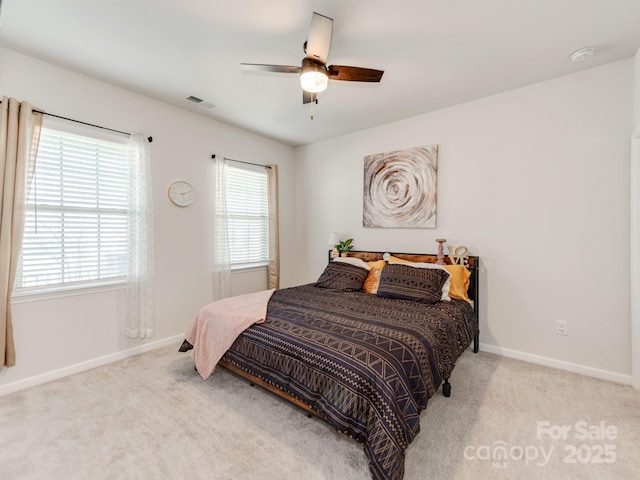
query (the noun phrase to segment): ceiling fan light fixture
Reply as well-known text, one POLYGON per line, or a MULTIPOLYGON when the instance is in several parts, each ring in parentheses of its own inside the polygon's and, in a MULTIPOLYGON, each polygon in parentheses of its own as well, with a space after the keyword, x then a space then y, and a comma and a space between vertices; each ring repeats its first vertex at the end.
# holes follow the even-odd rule
POLYGON ((328 83, 328 75, 326 67, 322 64, 306 58, 302 62, 300 73, 300 81, 302 89, 311 93, 318 93, 326 90, 328 83))

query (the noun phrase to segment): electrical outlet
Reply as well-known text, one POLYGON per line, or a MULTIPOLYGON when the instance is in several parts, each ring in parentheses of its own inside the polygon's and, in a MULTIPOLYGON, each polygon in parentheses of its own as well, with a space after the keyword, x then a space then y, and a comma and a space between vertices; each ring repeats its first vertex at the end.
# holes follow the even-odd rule
POLYGON ((556 334, 561 335, 568 335, 568 321, 558 320, 556 322, 556 334))

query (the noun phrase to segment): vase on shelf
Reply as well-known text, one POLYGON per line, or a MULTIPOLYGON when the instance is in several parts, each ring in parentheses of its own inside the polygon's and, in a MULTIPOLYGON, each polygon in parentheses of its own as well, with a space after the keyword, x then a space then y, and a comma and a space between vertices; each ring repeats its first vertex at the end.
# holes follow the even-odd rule
POLYGON ((447 239, 436 239, 436 242, 438 242, 437 261, 435 262, 439 265, 445 265, 446 263, 444 253, 444 249, 443 245, 446 240, 447 239))

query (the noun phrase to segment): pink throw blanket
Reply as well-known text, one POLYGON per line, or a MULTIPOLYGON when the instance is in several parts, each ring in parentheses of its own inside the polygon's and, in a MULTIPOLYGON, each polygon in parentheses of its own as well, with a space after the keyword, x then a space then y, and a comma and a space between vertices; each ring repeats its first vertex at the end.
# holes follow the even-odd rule
POLYGON ((265 321, 268 303, 275 289, 263 291, 227 298, 208 304, 199 311, 187 329, 185 336, 186 340, 193 345, 193 355, 194 363, 201 377, 205 380, 212 374, 218 362, 240 334, 254 323, 261 323, 265 321))

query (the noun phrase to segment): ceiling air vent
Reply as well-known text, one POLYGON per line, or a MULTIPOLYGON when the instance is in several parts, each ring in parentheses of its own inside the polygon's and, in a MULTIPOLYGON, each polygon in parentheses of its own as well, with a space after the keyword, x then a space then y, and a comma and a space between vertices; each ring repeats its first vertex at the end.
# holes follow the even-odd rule
POLYGON ((200 98, 195 96, 189 96, 185 99, 191 102, 199 105, 203 107, 208 108, 210 109, 215 107, 215 105, 200 98))

